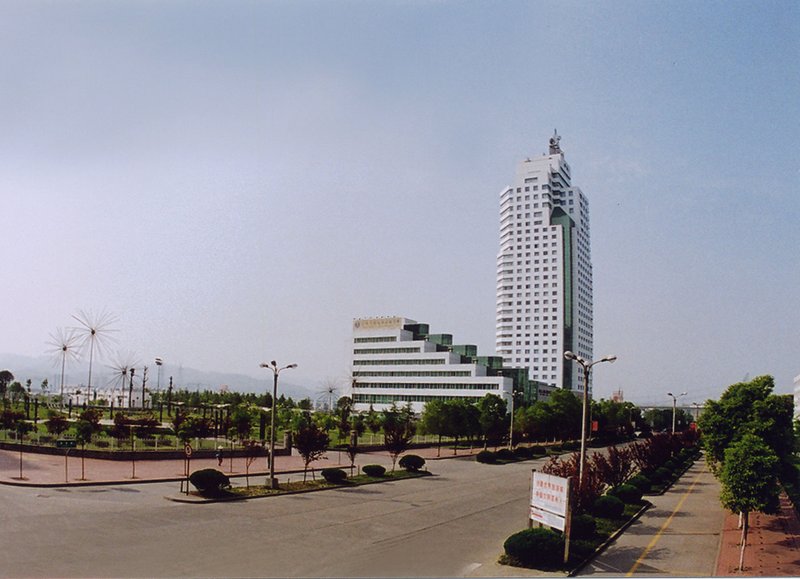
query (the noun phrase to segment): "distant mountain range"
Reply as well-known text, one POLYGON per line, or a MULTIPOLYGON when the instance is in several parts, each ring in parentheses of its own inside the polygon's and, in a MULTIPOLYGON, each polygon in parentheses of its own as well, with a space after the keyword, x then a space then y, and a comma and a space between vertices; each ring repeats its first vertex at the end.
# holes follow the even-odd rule
MULTIPOLYGON (((268 372, 261 378, 240 374, 197 370, 193 368, 164 364, 161 368, 161 376, 160 385, 163 390, 167 386, 172 375, 174 388, 192 390, 207 390, 218 391, 224 384, 230 391, 249 392, 272 392, 272 374, 268 372)), ((38 392, 41 383, 46 377, 50 386, 50 392, 55 392, 60 385, 61 375, 61 364, 46 356, 32 357, 13 354, 0 353, 0 370, 10 370, 17 380, 23 384, 30 378, 32 391, 38 392)), ((112 385, 117 377, 107 361, 94 364, 92 380, 92 386, 102 388, 112 385)), ((68 365, 65 374, 65 384, 70 387, 84 385, 88 378, 88 364, 82 362, 68 365)), ((318 393, 284 379, 282 374, 278 392, 297 400, 308 397, 314 400, 318 393)), ((158 370, 155 363, 148 365, 148 389, 155 389, 158 384, 158 370)), ((137 378, 141 376, 142 368, 138 367, 136 371, 137 378)))

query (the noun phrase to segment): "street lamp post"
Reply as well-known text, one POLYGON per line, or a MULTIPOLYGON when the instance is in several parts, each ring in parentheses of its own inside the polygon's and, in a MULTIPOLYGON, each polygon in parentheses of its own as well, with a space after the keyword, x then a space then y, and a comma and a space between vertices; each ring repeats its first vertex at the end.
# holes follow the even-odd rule
POLYGON ((275 477, 275 464, 274 457, 275 435, 276 400, 277 396, 278 376, 283 369, 296 368, 298 364, 292 364, 279 368, 275 360, 268 363, 261 363, 260 367, 269 369, 273 372, 274 378, 271 411, 270 440, 269 452, 270 472, 270 489, 277 489, 277 481, 275 477))
POLYGON ((581 432, 578 487, 580 488, 582 484, 586 453, 586 431, 588 419, 588 410, 589 406, 588 402, 589 378, 591 369, 596 363, 607 362, 613 363, 618 358, 615 356, 607 356, 599 360, 588 362, 570 351, 566 351, 563 356, 568 360, 574 360, 582 367, 584 376, 583 398, 581 432))
POLYGON ((511 399, 511 414, 509 432, 509 444, 508 448, 513 451, 513 435, 514 423, 515 401, 516 396, 518 393, 514 391, 512 386, 511 399))
POLYGON ((666 394, 671 397, 672 397, 673 401, 672 425, 672 429, 671 431, 674 436, 675 431, 676 421, 676 413, 677 399, 683 396, 687 396, 687 392, 683 392, 676 396, 669 392, 666 394))

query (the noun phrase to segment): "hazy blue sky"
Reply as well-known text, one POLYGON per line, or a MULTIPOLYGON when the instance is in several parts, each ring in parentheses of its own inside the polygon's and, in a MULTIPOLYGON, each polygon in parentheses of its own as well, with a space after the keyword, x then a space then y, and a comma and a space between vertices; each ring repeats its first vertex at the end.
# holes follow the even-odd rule
POLYGON ((316 389, 327 378, 347 377, 353 317, 403 314, 493 354, 499 191, 511 182, 518 160, 545 152, 549 135, 558 128, 574 180, 590 198, 595 297, 595 353, 620 358, 596 369, 595 395, 606 396, 619 387, 634 401, 665 401, 667 390, 689 390, 689 400, 704 400, 747 375, 771 373, 784 393, 800 370, 800 3, 786 2, 37 2, 0 2, 0 210, 3 220, 0 352, 40 355, 55 327, 75 325, 69 316, 81 308, 116 313, 118 348, 198 368, 258 375, 261 361, 297 362, 290 380, 316 389))

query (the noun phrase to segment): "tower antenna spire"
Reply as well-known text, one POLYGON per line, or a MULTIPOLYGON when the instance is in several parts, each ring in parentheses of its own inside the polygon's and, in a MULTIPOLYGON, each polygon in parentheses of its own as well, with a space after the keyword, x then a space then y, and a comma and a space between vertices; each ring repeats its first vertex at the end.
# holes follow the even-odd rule
POLYGON ((561 136, 557 134, 557 129, 554 129, 553 137, 550 138, 549 143, 549 153, 552 155, 561 153, 560 144, 561 136))

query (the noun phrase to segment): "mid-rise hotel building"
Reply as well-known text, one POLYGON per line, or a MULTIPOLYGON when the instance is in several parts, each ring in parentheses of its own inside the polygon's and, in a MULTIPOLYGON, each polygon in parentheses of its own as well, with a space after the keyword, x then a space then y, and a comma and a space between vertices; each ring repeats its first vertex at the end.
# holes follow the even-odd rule
POLYGON ((514 182, 500 193, 500 248, 497 261, 496 351, 507 367, 529 369, 530 380, 539 383, 540 394, 552 386, 582 391, 582 379, 573 362, 564 359, 564 351, 572 351, 584 359, 591 360, 593 351, 592 274, 588 199, 579 188, 572 186, 570 168, 559 145, 560 137, 555 134, 550 140, 549 154, 526 159, 518 165, 514 182))
POLYGON ((526 372, 504 368, 500 357, 494 356, 482 357, 477 355, 476 345, 454 345, 452 334, 430 334, 428 325, 402 317, 357 318, 353 323, 352 387, 351 394, 356 411, 366 411, 371 406, 378 411, 394 405, 404 406, 410 402, 413 412, 421 413, 426 402, 433 400, 451 400, 459 398, 475 401, 490 393, 500 396, 510 403, 512 390, 528 397, 532 395, 526 372))

